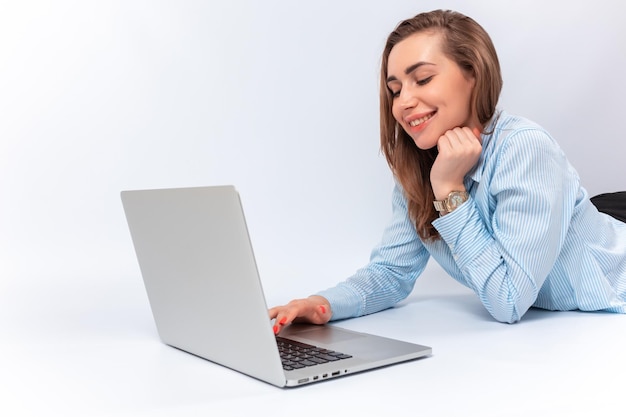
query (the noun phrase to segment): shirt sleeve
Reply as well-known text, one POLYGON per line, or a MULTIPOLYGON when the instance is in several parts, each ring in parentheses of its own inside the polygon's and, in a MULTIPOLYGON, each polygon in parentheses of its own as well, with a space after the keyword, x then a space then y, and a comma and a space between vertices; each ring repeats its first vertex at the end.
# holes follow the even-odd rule
POLYGON ((416 279, 424 269, 429 258, 429 254, 422 244, 409 217, 406 202, 400 187, 396 184, 392 197, 392 218, 385 230, 381 242, 373 249, 368 265, 360 269, 351 277, 334 287, 318 293, 329 301, 333 312, 332 320, 336 320, 370 314, 391 307, 408 296, 413 289, 416 279))
POLYGON ((579 181, 577 175, 554 140, 541 129, 532 128, 513 133, 503 140, 499 150, 489 157, 496 159, 490 163, 492 172, 482 174, 486 183, 479 183, 473 193, 488 193, 487 198, 471 198, 453 212, 432 222, 448 246, 467 284, 478 296, 491 315, 498 321, 512 323, 518 321, 534 303, 541 287, 559 256, 575 205, 579 181), (488 201, 490 206, 477 209, 476 201, 488 201))

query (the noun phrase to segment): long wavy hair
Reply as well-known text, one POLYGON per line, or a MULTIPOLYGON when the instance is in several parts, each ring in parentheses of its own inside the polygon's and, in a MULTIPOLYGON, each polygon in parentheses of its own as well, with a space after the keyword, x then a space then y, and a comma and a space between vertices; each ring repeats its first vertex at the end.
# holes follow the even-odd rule
POLYGON ((430 182, 430 171, 437 155, 437 149, 422 150, 417 147, 412 139, 395 120, 392 113, 392 95, 387 85, 387 71, 389 54, 396 44, 414 34, 427 31, 441 34, 442 44, 442 52, 453 61, 467 74, 475 78, 475 84, 470 101, 470 113, 476 115, 483 128, 494 117, 503 82, 499 62, 495 48, 487 32, 472 19, 460 13, 446 10, 437 10, 419 14, 412 18, 402 21, 388 37, 382 56, 380 79, 380 125, 381 149, 395 177, 401 185, 407 198, 409 215, 413 222, 420 237, 424 240, 433 240, 441 238, 431 222, 439 216, 433 205, 434 195, 430 182))

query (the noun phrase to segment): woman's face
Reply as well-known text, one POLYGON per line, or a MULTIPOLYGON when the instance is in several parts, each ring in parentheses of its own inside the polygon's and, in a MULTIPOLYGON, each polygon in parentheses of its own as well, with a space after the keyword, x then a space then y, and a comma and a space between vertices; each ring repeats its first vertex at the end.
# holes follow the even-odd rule
POLYGON ((388 58, 387 75, 387 84, 392 96, 392 112, 395 119, 420 149, 426 150, 435 147, 439 139, 444 133, 456 127, 476 127, 480 129, 480 125, 476 117, 470 114, 470 98, 475 82, 474 78, 462 71, 456 63, 445 56, 441 49, 441 35, 437 33, 421 32, 410 36, 395 45, 392 49, 388 58))

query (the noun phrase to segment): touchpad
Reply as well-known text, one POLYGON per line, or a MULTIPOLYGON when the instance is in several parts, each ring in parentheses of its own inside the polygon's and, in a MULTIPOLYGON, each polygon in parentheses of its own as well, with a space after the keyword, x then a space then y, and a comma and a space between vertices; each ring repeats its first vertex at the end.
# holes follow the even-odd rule
POLYGON ((294 328, 289 333, 301 338, 305 338, 314 343, 332 344, 346 341, 363 337, 363 335, 346 331, 332 326, 306 326, 303 328, 298 329, 299 326, 289 326, 294 328))

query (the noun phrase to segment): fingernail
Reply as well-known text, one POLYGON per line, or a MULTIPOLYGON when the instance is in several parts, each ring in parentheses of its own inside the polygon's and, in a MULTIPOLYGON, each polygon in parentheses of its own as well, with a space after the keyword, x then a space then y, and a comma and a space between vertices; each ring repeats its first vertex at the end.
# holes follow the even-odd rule
POLYGON ((325 314, 326 313, 326 309, 325 306, 321 305, 320 304, 319 308, 322 314, 325 314))
POLYGON ((287 321, 286 317, 284 317, 280 320, 279 324, 281 325, 285 325, 287 321))
POLYGON ((473 128, 473 133, 474 133, 476 137, 480 137, 481 132, 480 131, 478 128, 473 128))
POLYGON ((276 326, 273 326, 273 330, 274 334, 278 334, 279 330, 278 326, 274 325, 276 326))

